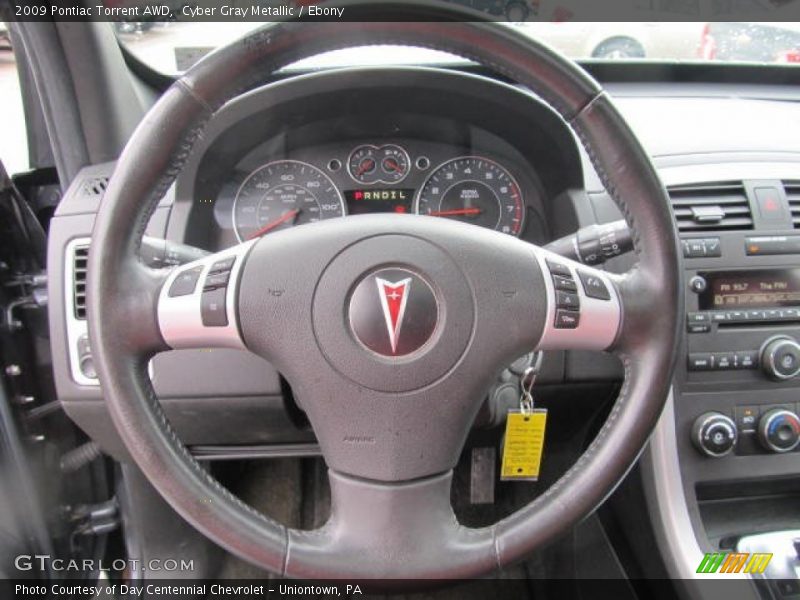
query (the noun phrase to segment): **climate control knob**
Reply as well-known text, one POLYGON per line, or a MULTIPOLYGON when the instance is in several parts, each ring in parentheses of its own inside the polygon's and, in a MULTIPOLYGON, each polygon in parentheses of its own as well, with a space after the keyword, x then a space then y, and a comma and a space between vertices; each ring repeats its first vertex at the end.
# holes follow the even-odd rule
POLYGON ((785 380, 790 379, 800 374, 800 345, 793 338, 786 336, 776 336, 766 341, 762 347, 761 354, 761 364, 766 374, 770 377, 777 380, 785 380))
POLYGON ((693 444, 701 453, 715 458, 724 456, 732 451, 736 444, 738 436, 738 430, 733 420, 727 416, 717 412, 710 412, 700 415, 694 422, 691 435, 693 444))
POLYGON ((794 412, 784 409, 775 409, 768 412, 761 417, 758 426, 758 437, 760 442, 767 450, 777 453, 783 453, 788 452, 796 448, 800 442, 800 419, 794 412))

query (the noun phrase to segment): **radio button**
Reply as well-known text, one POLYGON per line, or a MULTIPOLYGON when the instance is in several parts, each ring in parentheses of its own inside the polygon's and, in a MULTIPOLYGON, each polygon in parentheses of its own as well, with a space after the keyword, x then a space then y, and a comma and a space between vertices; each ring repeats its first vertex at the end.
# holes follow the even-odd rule
POLYGON ((716 311, 712 312, 710 317, 713 322, 723 322, 727 321, 727 312, 723 311, 716 311))
POLYGON ((767 310, 765 311, 766 317, 768 320, 773 321, 780 320, 781 316, 781 311, 776 309, 770 309, 772 310, 767 310))
POLYGON ((727 370, 734 369, 736 364, 736 358, 734 352, 726 352, 724 353, 714 353, 713 357, 714 363, 714 368, 718 370, 727 370))
POLYGON ((727 321, 732 322, 742 322, 746 321, 747 317, 746 312, 742 311, 727 311, 727 321))
POLYGON ((763 320, 766 318, 766 314, 764 310, 747 310, 747 316, 748 320, 763 320))
POLYGON ((752 350, 754 351, 739 351, 735 353, 736 365, 736 369, 753 369, 757 368, 758 362, 758 351, 752 350))
POLYGON ((700 312, 692 312, 687 314, 687 319, 689 323, 708 323, 710 319, 708 313, 700 312))
POLYGON ((710 325, 706 323, 691 323, 687 325, 687 329, 688 333, 706 333, 710 332, 710 325))
POLYGON ((690 353, 688 357, 688 369, 694 371, 708 371, 714 369, 714 357, 711 353, 707 353, 690 353))
POLYGON ((793 309, 782 309, 780 312, 780 316, 781 320, 800 320, 800 309, 791 308, 793 309))

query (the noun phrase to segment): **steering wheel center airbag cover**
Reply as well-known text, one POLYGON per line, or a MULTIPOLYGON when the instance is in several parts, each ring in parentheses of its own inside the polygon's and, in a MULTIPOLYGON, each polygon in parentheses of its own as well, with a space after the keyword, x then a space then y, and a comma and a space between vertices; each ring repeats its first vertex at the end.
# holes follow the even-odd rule
POLYGON ((473 293, 463 273, 446 251, 418 237, 406 235, 381 235, 359 241, 337 256, 322 275, 313 301, 313 325, 316 338, 326 359, 339 373, 364 386, 380 391, 403 392, 429 385, 449 372, 462 355, 473 332, 475 310, 473 293))

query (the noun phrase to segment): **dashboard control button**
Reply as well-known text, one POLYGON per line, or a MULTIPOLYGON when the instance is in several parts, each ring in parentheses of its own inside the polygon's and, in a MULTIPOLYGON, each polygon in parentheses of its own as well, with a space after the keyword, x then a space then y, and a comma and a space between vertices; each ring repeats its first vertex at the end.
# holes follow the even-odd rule
POLYGON ((228 325, 228 321, 226 307, 226 298, 227 288, 217 288, 210 291, 203 291, 201 299, 201 316, 203 325, 207 327, 224 327, 228 325))
POLYGON ((800 346, 794 339, 787 336, 777 336, 766 341, 761 350, 761 364, 766 374, 770 377, 777 380, 788 380, 800 374, 800 346))
POLYGON ((712 312, 710 317, 713 322, 723 322, 727 321, 727 312, 723 311, 716 311, 712 312))
POLYGON ((553 276, 554 285, 557 290, 572 292, 577 292, 577 287, 575 281, 569 278, 564 277, 557 275, 553 276))
POLYGON ((585 293, 588 297, 603 300, 610 300, 611 298, 610 293, 602 279, 595 275, 578 269, 577 272, 582 284, 585 293))
POLYGON ((732 451, 738 438, 738 432, 735 422, 729 417, 717 412, 709 412, 701 415, 694 422, 691 435, 692 441, 696 448, 703 454, 710 457, 718 458, 726 455, 732 451))
POLYGON ((800 320, 800 309, 792 308, 787 309, 781 309, 780 316, 781 320, 800 320))
POLYGON ((207 276, 204 282, 204 291, 208 291, 214 289, 227 286, 230 275, 230 271, 222 271, 224 272, 211 273, 207 276))
POLYGON ((687 321, 690 323, 707 323, 710 321, 710 317, 708 313, 702 312, 692 312, 687 314, 687 321))
POLYGON ((782 196, 777 187, 757 187, 754 191, 758 210, 762 219, 769 221, 781 221, 785 219, 786 213, 782 196))
POLYGON ((578 327, 580 319, 580 316, 579 312, 560 309, 556 311, 555 320, 555 328, 560 329, 574 329, 578 327))
POLYGON ((579 298, 577 294, 560 291, 556 291, 556 304, 558 308, 562 308, 574 310, 578 310, 580 306, 579 298))
POLYGON ((686 241, 687 247, 686 245, 687 250, 684 256, 691 258, 704 257, 706 254, 706 250, 704 242, 702 239, 690 239, 686 241), (686 255, 687 251, 689 255, 686 255))
POLYGON ((736 364, 735 354, 732 352, 725 352, 723 353, 714 353, 713 357, 714 361, 715 369, 720 370, 727 370, 734 369, 736 364))
POLYGON ((752 321, 755 320, 762 320, 766 319, 766 314, 764 310, 748 310, 746 314, 748 320, 752 321))
POLYGON ((168 292, 168 297, 177 297, 187 295, 194 293, 198 280, 203 270, 203 266, 199 266, 180 272, 173 281, 168 292))
POLYGON ((710 332, 710 325, 706 323, 689 323, 687 326, 687 331, 690 333, 706 333, 710 332))
POLYGON ((688 359, 688 369, 694 371, 706 371, 714 369, 714 356, 710 353, 703 352, 701 353, 690 353, 688 359))
POLYGON ((747 313, 744 311, 728 311, 727 316, 727 321, 732 322, 743 322, 747 320, 747 313))
POLYGON ((559 275, 564 277, 571 278, 572 277, 570 269, 566 265, 547 259, 546 263, 549 270, 552 275, 559 275))
POLYGON ((689 281, 689 288, 695 293, 699 294, 703 292, 707 289, 707 283, 706 279, 698 275, 694 275, 689 281))
POLYGON ((758 351, 754 350, 752 351, 738 351, 735 353, 736 357, 736 369, 755 369, 758 364, 758 351))
POLYGON ((95 365, 93 358, 91 354, 86 354, 81 356, 79 360, 79 367, 82 374, 89 379, 96 379, 98 378, 95 365))
POLYGON ((758 424, 758 437, 760 442, 767 450, 777 453, 784 453, 793 450, 800 442, 800 418, 793 412, 786 409, 775 409, 768 412, 761 417, 758 424))
POLYGON ((721 257, 721 247, 720 238, 716 237, 714 238, 705 238, 703 242, 705 250, 705 256, 710 257, 721 257))
POLYGON ((765 310, 765 318, 770 321, 776 321, 780 320, 781 316, 780 310, 775 309, 765 310))
POLYGON ((209 273, 217 273, 231 270, 235 262, 235 256, 233 256, 213 263, 209 273))
POLYGON ((757 428, 759 412, 759 408, 756 406, 736 406, 736 424, 740 432, 755 432, 757 428))

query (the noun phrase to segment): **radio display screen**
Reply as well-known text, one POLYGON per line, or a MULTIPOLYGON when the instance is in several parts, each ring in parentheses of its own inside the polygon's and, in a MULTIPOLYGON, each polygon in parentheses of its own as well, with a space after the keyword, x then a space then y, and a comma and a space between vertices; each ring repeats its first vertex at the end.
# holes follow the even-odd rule
POLYGON ((699 295, 700 310, 748 308, 791 307, 800 306, 800 269, 777 269, 773 270, 754 270, 699 273, 707 282, 707 289, 699 295))

